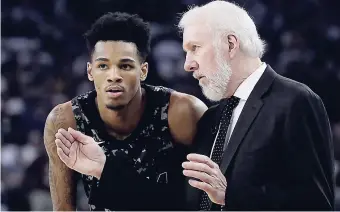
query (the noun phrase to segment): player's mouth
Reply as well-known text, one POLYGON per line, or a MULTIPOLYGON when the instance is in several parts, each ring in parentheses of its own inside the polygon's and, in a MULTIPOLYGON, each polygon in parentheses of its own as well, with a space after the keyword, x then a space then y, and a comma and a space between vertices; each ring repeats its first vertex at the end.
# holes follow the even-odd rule
POLYGON ((110 86, 106 88, 106 93, 107 93, 109 97, 114 98, 116 98, 122 95, 124 91, 124 88, 120 86, 110 86))

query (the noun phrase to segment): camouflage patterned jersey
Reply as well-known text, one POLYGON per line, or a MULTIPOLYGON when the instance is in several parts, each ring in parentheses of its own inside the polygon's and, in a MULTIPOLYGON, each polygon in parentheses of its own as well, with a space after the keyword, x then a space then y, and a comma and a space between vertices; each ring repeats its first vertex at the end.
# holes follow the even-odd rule
MULTIPOLYGON (((135 171, 142 177, 163 184, 170 184, 171 179, 178 179, 182 174, 181 163, 184 160, 185 154, 179 154, 178 149, 174 143, 168 125, 168 109, 171 92, 171 90, 166 88, 147 85, 142 85, 146 92, 146 104, 144 112, 140 121, 135 130, 125 140, 118 140, 108 134, 105 129, 104 124, 100 117, 95 101, 96 93, 94 90, 78 96, 72 99, 72 107, 78 130, 85 134, 94 138, 96 142, 102 142, 100 145, 108 158, 126 156, 133 161, 135 171)), ((96 186, 99 183, 96 178, 86 175, 82 175, 82 179, 87 197, 89 197, 92 186, 96 186)), ((99 207, 90 203, 90 210, 107 210, 109 209, 99 207)))

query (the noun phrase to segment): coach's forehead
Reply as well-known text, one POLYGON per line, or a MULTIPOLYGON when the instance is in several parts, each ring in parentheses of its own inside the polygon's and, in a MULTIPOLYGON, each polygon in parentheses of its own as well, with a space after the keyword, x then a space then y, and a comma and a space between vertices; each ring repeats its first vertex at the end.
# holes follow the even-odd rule
POLYGON ((202 25, 197 24, 195 25, 190 25, 185 28, 183 32, 183 46, 187 45, 189 43, 204 43, 212 39, 212 35, 211 31, 207 28, 202 26, 202 25))

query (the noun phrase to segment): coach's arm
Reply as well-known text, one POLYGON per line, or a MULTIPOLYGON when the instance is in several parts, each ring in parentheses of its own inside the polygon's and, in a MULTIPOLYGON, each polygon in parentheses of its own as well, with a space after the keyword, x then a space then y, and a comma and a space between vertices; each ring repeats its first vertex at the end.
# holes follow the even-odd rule
POLYGON ((306 92, 301 92, 294 101, 287 113, 283 130, 283 143, 281 150, 285 156, 282 160, 281 168, 286 174, 282 180, 283 183, 269 182, 263 186, 238 188, 238 190, 227 190, 225 199, 227 210, 237 210, 241 208, 245 210, 256 209, 263 210, 308 210, 318 210, 323 211, 334 210, 334 157, 331 131, 327 113, 320 98, 309 90, 304 91, 306 92))

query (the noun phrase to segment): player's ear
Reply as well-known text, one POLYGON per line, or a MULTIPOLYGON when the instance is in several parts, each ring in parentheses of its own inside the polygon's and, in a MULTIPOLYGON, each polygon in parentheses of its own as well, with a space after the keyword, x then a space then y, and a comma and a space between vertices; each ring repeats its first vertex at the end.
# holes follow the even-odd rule
POLYGON ((89 80, 92 81, 94 80, 92 74, 92 64, 89 62, 87 62, 87 75, 89 80))
POLYGON ((146 62, 144 62, 141 67, 141 74, 140 79, 141 81, 145 81, 147 77, 148 71, 148 63, 146 62))

